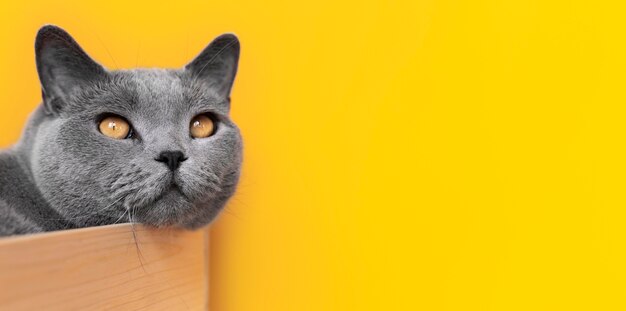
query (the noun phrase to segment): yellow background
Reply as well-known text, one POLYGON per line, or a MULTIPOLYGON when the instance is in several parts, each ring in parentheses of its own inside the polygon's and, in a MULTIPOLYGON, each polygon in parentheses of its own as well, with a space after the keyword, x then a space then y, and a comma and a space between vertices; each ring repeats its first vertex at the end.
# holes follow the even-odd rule
POLYGON ((29 112, 39 103, 40 95, 32 45, 37 28, 47 22, 65 27, 92 56, 109 68, 182 66, 220 32, 236 32, 242 41, 242 58, 234 92, 232 116, 245 136, 245 165, 239 192, 212 228, 211 265, 212 310, 624 310, 626 306, 626 139, 624 82, 626 74, 624 7, 604 1, 362 1, 244 1, 189 2, 109 1, 99 3, 36 1, 0 5, 0 146, 15 142, 29 112))

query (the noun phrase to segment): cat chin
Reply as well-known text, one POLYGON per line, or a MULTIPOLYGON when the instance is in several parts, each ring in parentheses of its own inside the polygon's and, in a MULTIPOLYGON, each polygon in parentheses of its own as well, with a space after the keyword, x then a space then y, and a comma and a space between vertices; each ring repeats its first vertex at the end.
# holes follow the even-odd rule
POLYGON ((150 226, 157 227, 168 227, 175 226, 185 219, 185 216, 193 210, 193 204, 177 189, 173 187, 167 190, 152 202, 144 206, 135 208, 135 215, 133 218, 134 221, 150 226))

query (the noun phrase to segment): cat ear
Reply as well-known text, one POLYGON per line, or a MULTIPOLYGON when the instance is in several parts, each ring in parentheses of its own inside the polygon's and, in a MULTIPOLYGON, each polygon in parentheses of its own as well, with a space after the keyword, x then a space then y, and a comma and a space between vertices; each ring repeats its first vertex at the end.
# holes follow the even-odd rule
POLYGON ((93 82, 106 76, 106 70, 89 57, 69 34, 59 27, 51 25, 46 25, 39 30, 36 38, 35 49, 37 68, 42 88, 42 93, 44 105, 48 113, 57 113, 62 108, 66 98, 69 94, 87 84, 93 82))
POLYGON ((240 44, 238 38, 232 34, 223 34, 212 41, 192 62, 185 66, 185 69, 191 72, 193 78, 204 83, 209 87, 217 91, 218 95, 225 99, 229 99, 230 93, 237 70, 240 51, 240 44))

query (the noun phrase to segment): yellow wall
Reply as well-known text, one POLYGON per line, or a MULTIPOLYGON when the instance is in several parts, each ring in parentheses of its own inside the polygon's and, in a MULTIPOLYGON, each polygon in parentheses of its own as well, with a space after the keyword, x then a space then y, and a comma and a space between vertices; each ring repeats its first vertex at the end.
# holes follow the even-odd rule
POLYGON ((233 95, 233 117, 240 125, 246 140, 245 167, 240 191, 212 229, 212 310, 580 310, 623 310, 626 306, 626 143, 624 80, 626 73, 624 7, 605 1, 449 1, 322 1, 231 1, 173 4, 127 1, 93 3, 40 1, 0 6, 0 146, 16 141, 26 116, 40 100, 32 48, 35 32, 42 23, 57 23, 70 31, 92 56, 111 68, 142 66, 181 66, 215 36, 229 30, 239 34, 243 50, 240 71, 233 95))

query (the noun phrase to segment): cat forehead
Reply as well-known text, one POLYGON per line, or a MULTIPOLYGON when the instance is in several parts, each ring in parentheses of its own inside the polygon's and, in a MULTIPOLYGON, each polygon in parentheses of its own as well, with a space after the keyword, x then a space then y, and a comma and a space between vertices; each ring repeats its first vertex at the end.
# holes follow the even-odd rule
POLYGON ((183 73, 179 71, 168 69, 134 69, 130 70, 119 70, 111 72, 111 78, 108 84, 113 88, 118 89, 122 88, 134 93, 136 100, 142 101, 146 99, 152 101, 166 99, 173 96, 183 96, 185 91, 192 91, 185 89, 189 87, 189 83, 183 73))
POLYGON ((117 76, 124 76, 128 81, 133 83, 136 87, 145 91, 152 91, 161 89, 165 90, 169 90, 181 88, 183 85, 184 73, 180 70, 153 68, 151 69, 139 69, 121 70, 113 71, 112 73, 117 76))
POLYGON ((136 69, 111 71, 108 81, 104 84, 91 89, 87 93, 97 106, 105 105, 118 110, 131 110, 156 111, 163 109, 179 108, 185 110, 197 105, 213 108, 218 111, 227 108, 227 103, 205 84, 199 83, 188 73, 183 70, 153 68, 155 69, 136 69))

